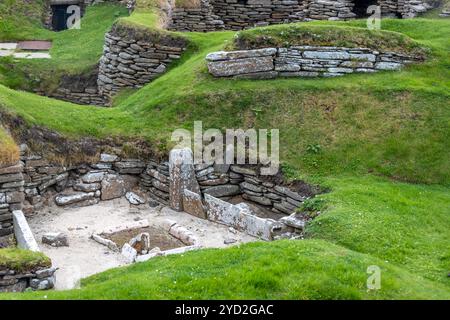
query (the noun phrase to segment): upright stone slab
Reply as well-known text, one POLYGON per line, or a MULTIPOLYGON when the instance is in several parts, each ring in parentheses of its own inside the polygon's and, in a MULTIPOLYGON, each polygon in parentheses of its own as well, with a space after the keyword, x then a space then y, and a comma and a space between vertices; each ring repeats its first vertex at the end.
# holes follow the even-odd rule
POLYGON ((200 218, 206 219, 206 214, 203 205, 201 195, 185 189, 184 192, 183 203, 183 207, 184 211, 190 214, 200 218))
POLYGON ((170 186, 169 194, 170 196, 169 204, 172 209, 179 211, 183 211, 183 203, 184 189, 201 195, 200 190, 196 177, 193 162, 193 155, 191 150, 187 148, 175 149, 171 150, 169 160, 170 186))
POLYGON ((18 247, 22 249, 38 252, 41 252, 38 245, 29 226, 25 217, 22 211, 18 210, 13 212, 14 230, 16 239, 18 247))

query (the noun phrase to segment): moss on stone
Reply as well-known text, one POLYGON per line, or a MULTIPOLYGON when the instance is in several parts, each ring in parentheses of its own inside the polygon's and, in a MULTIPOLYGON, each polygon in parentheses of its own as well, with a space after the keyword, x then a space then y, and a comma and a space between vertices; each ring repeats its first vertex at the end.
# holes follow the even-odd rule
POLYGON ((40 268, 47 268, 51 266, 51 260, 42 253, 40 252, 36 252, 14 248, 7 248, 5 249, 0 249, 0 270, 13 270, 16 272, 31 272, 36 270, 40 268))

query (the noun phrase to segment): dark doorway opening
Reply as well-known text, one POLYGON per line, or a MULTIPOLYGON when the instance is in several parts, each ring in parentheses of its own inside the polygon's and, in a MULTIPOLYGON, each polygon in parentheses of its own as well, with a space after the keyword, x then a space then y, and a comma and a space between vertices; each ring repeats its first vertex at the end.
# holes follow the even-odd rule
POLYGON ((53 5, 52 8, 52 27, 54 31, 59 31, 68 29, 67 28, 67 21, 71 14, 67 12, 69 5, 53 5))
POLYGON ((370 16, 372 14, 368 13, 367 12, 367 8, 372 5, 378 5, 378 0, 354 0, 354 6, 353 11, 356 15, 356 18, 365 18, 370 16))

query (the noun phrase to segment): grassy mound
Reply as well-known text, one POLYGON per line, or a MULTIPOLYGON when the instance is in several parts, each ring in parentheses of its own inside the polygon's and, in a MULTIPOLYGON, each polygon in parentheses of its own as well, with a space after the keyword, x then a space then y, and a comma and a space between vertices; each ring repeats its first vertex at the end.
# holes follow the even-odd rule
POLYGON ((156 258, 144 263, 140 263, 124 268, 119 268, 96 275, 85 280, 81 290, 26 293, 21 295, 0 295, 1 298, 10 299, 15 298, 40 299, 45 295, 47 299, 278 299, 447 299, 450 291, 442 285, 431 282, 382 260, 318 240, 313 241, 279 241, 272 243, 253 243, 222 250, 212 249, 186 253, 182 255, 156 258), (381 268, 381 290, 368 291, 366 285, 368 276, 367 267, 375 264, 381 268))
POLYGON ((6 270, 4 269, 14 270, 17 272, 30 272, 35 270, 39 268, 47 268, 51 266, 51 260, 42 253, 38 252, 33 252, 28 250, 5 248, 7 249, 0 249, 0 270, 6 270))
MULTIPOLYGON (((52 40, 52 47, 50 51, 51 59, 30 60, 6 58, 0 58, 0 82, 16 89, 30 90, 36 88, 50 91, 55 89, 63 75, 74 75, 88 73, 95 69, 103 51, 104 34, 111 26, 116 19, 127 14, 126 8, 111 4, 100 4, 89 7, 81 22, 81 28, 77 29, 54 32, 44 29, 40 22, 29 27, 25 21, 24 27, 14 27, 13 30, 23 30, 19 33, 15 32, 11 33, 7 30, 0 28, 0 41, 35 40, 52 40)), ((3 20, 6 26, 15 24, 16 15, 4 15, 3 20)), ((16 0, 18 4, 22 1, 16 0)))
POLYGON ((0 126, 0 167, 3 166, 11 165, 17 163, 18 160, 19 162, 19 150, 15 142, 14 141, 6 131, 0 126))
MULTIPOLYGON (((399 72, 382 72, 371 75, 353 75, 331 79, 281 79, 261 81, 216 79, 208 74, 204 59, 207 53, 231 47, 235 32, 193 33, 182 35, 193 44, 178 63, 162 76, 140 90, 129 90, 118 96, 114 108, 101 108, 76 105, 6 88, 8 73, 0 68, 0 107, 3 111, 20 115, 27 123, 45 126, 74 138, 89 136, 98 138, 116 136, 144 138, 162 153, 170 149, 170 133, 177 128, 192 129, 194 120, 202 120, 204 128, 280 128, 281 154, 287 172, 293 177, 300 177, 329 187, 333 191, 323 196, 327 207, 307 230, 311 240, 296 242, 257 243, 227 250, 207 250, 174 257, 160 258, 124 269, 112 270, 88 279, 81 290, 48 293, 50 298, 333 298, 448 298, 450 285, 447 277, 450 254, 448 250, 450 165, 449 89, 450 63, 448 38, 450 23, 447 19, 382 20, 383 36, 397 38, 396 47, 414 51, 416 45, 409 38, 431 50, 430 58, 423 64, 410 66, 399 72), (367 266, 373 264, 382 267, 382 291, 366 292, 367 266), (397 181, 424 183, 414 185, 397 181)), ((337 22, 298 23, 294 27, 313 32, 339 29, 333 36, 350 32, 365 25, 365 21, 337 22)), ((133 15, 120 19, 116 26, 134 27, 140 24, 145 33, 156 26, 153 12, 138 9, 133 15)), ((58 45, 53 49, 61 52, 55 59, 44 62, 8 62, 13 68, 22 63, 30 70, 59 70, 62 56, 71 55, 58 45)), ((356 31, 353 44, 369 46, 370 41, 356 31)), ((9 298, 42 298, 42 292, 24 295, 5 296, 9 298)), ((93 62, 82 51, 79 64, 85 66, 93 62)), ((102 38, 98 33, 95 55, 101 53, 102 38)), ((91 7, 92 19, 101 14, 91 7)), ((257 29, 241 33, 261 32, 257 29)))
POLYGON ((277 25, 261 28, 256 28, 238 32, 234 40, 234 46, 238 49, 249 49, 271 47, 285 47, 297 45, 318 46, 337 46, 353 48, 357 47, 370 48, 375 50, 388 51, 393 51, 401 53, 424 57, 426 51, 419 44, 403 34, 381 30, 368 30, 367 28, 349 27, 341 27, 337 26, 331 29, 328 25, 306 25, 302 22, 297 24, 277 25))

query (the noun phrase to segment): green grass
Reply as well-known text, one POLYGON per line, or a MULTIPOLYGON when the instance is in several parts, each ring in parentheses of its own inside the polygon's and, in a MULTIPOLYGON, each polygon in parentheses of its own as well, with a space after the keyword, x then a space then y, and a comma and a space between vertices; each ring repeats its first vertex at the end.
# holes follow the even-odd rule
MULTIPOLYGON (((306 176, 348 173, 357 174, 371 172, 410 182, 450 184, 450 149, 448 120, 450 116, 449 96, 450 78, 447 34, 450 30, 450 22, 442 20, 383 20, 382 28, 404 33, 432 50, 432 55, 426 63, 409 67, 400 72, 383 72, 372 75, 354 75, 332 79, 283 79, 263 81, 216 79, 207 74, 204 57, 209 52, 221 49, 233 38, 233 32, 222 32, 206 34, 194 33, 185 35, 193 45, 177 65, 164 75, 133 94, 128 93, 113 109, 79 106, 0 87, 0 106, 25 118, 32 123, 46 126, 74 137, 93 136, 101 138, 111 136, 140 137, 147 139, 158 152, 166 153, 169 148, 171 132, 178 127, 192 128, 194 120, 202 120, 205 128, 280 128, 282 160, 306 176), (308 151, 310 144, 321 146, 315 154, 308 151)), ((361 21, 340 23, 344 26, 361 26, 361 21)))
POLYGON ((5 248, 7 249, 0 249, 0 270, 4 270, 6 269, 13 270, 17 272, 30 272, 34 271, 39 268, 47 268, 51 266, 50 259, 43 254, 39 252, 33 252, 28 250, 5 248))
POLYGON ((355 48, 362 47, 385 51, 393 51, 421 56, 425 56, 425 50, 420 45, 405 35, 400 33, 382 30, 368 30, 364 27, 361 28, 348 26, 344 27, 337 25, 332 29, 327 25, 310 25, 303 23, 297 23, 293 24, 283 24, 270 26, 262 28, 256 28, 239 32, 234 40, 234 47, 241 49, 248 49, 274 47, 286 47, 298 45, 325 46, 337 46, 355 48))
POLYGON ((42 34, 46 34, 41 27, 42 18, 43 16, 44 0, 25 1, 23 0, 2 0, 0 4, 0 41, 19 40, 24 40, 29 39, 30 36, 34 36, 38 33, 42 34))
POLYGON ((327 178, 326 182, 333 191, 318 197, 325 200, 327 208, 318 218, 314 219, 308 228, 307 237, 324 239, 352 250, 370 255, 400 266, 409 271, 450 286, 450 279, 447 275, 450 271, 450 192, 449 188, 437 186, 414 185, 396 182, 372 176, 363 177, 347 177, 327 178))
MULTIPOLYGON (((310 240, 250 244, 227 250, 204 250, 174 257, 160 258, 124 269, 115 269, 87 279, 81 290, 44 293, 50 298, 161 298, 262 298, 404 299, 423 298, 450 299, 450 286, 447 274, 450 270, 449 233, 450 137, 450 69, 449 44, 450 21, 443 19, 382 20, 382 29, 395 32, 395 37, 406 39, 398 34, 403 34, 431 50, 426 63, 409 67, 399 72, 382 72, 371 75, 353 75, 331 79, 282 79, 262 81, 215 79, 207 73, 204 57, 207 53, 229 47, 233 44, 235 32, 197 33, 185 34, 191 45, 180 61, 165 74, 138 91, 128 90, 116 99, 114 108, 100 108, 75 105, 0 86, 0 109, 22 116, 28 123, 45 126, 74 138, 86 136, 144 138, 160 152, 168 152, 172 130, 180 127, 191 129, 195 120, 202 120, 205 128, 280 128, 281 158, 292 177, 300 177, 330 188, 332 192, 322 195, 326 208, 307 230, 310 240), (382 291, 367 292, 365 286, 367 265, 379 265, 382 270, 382 291)), ((139 25, 142 32, 164 33, 156 27, 155 15, 150 11, 138 11, 131 16, 120 19, 118 25, 127 27, 139 25)), ((314 29, 363 27, 366 21, 334 22, 298 23, 298 28, 314 29)), ((43 298, 43 292, 21 295, 4 295, 0 298, 43 298)), ((2 85, 14 80, 5 70, 0 69, 2 85)), ((59 59, 46 62, 54 68, 61 68, 59 59)), ((78 64, 86 66, 89 58, 83 57, 78 64)), ((93 17, 101 12, 92 11, 93 17)))
POLYGON ((416 274, 408 272, 388 262, 315 239, 314 241, 282 241, 271 243, 253 243, 223 250, 211 249, 168 257, 156 258, 144 263, 139 263, 126 268, 116 268, 84 280, 82 289, 67 291, 40 292, 0 296, 6 299, 44 299, 72 299, 250 299, 413 299, 449 299, 450 291, 444 286, 424 279, 416 274), (378 265, 381 270, 381 290, 368 291, 366 285, 368 275, 366 271, 369 265, 378 265))
MULTIPOLYGON (((11 32, 0 29, 0 40, 16 41, 21 40, 49 40, 53 43, 50 52, 52 59, 29 60, 5 58, 0 58, 0 71, 5 70, 0 78, 2 83, 16 89, 27 89, 38 88, 50 91, 56 88, 62 75, 73 75, 91 72, 96 66, 102 54, 104 35, 116 19, 127 15, 126 9, 121 6, 110 4, 100 4, 89 7, 81 22, 81 28, 57 32, 53 32, 37 26, 20 28, 14 27, 14 30, 23 30, 19 33, 11 32)), ((10 24, 16 23, 9 15, 5 20, 10 24)))
POLYGON ((15 142, 10 135, 6 132, 4 128, 0 125, 0 166, 2 165, 6 165, 15 164, 19 159, 19 150, 15 142))

